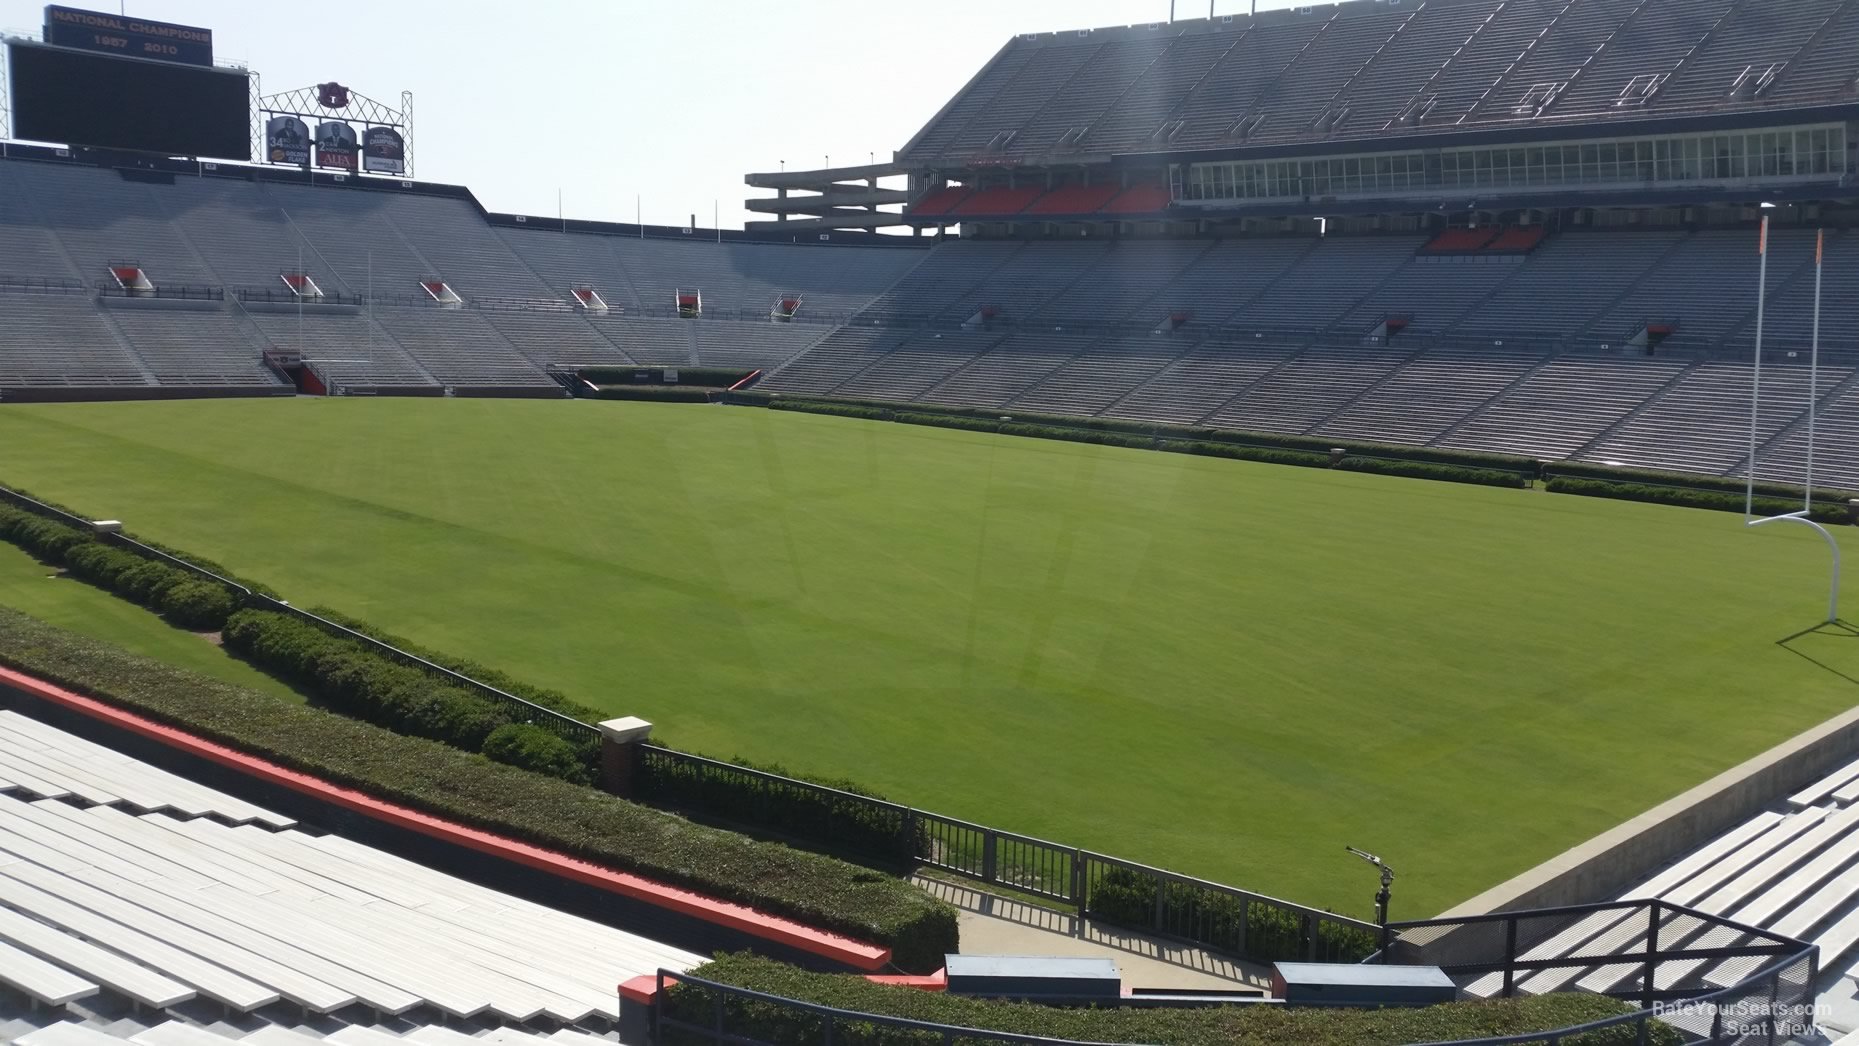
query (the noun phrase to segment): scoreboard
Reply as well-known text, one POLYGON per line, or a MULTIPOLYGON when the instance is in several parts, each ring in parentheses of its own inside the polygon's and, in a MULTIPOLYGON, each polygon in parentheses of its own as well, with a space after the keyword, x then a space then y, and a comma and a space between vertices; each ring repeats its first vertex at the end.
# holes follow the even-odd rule
POLYGON ((251 159, 251 80, 245 71, 214 66, 211 30, 54 6, 46 8, 45 41, 7 40, 14 136, 19 138, 85 147, 179 156, 235 160, 251 159))
POLYGON ((97 51, 104 53, 209 67, 213 66, 213 37, 210 29, 180 25, 53 5, 45 8, 44 41, 55 46, 97 51))

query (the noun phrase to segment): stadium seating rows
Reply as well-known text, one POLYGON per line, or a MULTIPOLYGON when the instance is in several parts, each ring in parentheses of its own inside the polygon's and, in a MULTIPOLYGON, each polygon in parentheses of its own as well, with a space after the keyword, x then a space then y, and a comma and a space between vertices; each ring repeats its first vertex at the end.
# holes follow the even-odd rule
POLYGON ((1017 37, 899 155, 925 169, 979 156, 1030 162, 1058 162, 1071 153, 1144 153, 1245 144, 1357 138, 1541 121, 1605 120, 1821 103, 1846 97, 1855 77, 1849 55, 1859 32, 1859 6, 1847 0, 1513 0, 1354 1, 1222 18, 1017 37))
MULTIPOLYGON (((506 1022, 606 1029, 618 1015, 614 983, 663 968, 688 969, 703 961, 697 955, 487 889, 341 837, 311 833, 295 822, 13 712, 0 712, 0 1039, 75 1046, 128 1039, 151 1046, 212 1043, 215 1036, 300 1042, 277 1031, 307 1032, 314 1016, 332 1030, 359 1016, 372 1019, 336 1041, 354 1046, 377 1021, 431 1046, 431 1026, 484 1031, 506 1022), (14 1011, 7 989, 52 1010, 14 1011), (126 1009, 134 1021, 126 1031, 105 1018, 126 1009)), ((545 1036, 514 1027, 518 1041, 545 1036)))
POLYGON ((692 243, 491 226, 468 201, 450 196, 338 190, 225 177, 178 177, 167 185, 79 164, 0 161, 0 387, 151 385, 289 390, 260 360, 267 347, 300 350, 329 386, 360 391, 436 387, 556 391, 548 367, 586 363, 703 363, 754 368, 778 365, 825 333, 827 322, 860 309, 926 255, 914 247, 841 248, 759 243, 692 243), (160 293, 184 289, 196 299, 186 312, 151 308, 149 302, 114 299, 106 311, 86 300, 119 262, 140 267, 160 293), (649 315, 670 316, 679 288, 700 291, 706 316, 701 334, 657 327, 649 315), (331 304, 297 308, 283 276, 308 272, 331 304), (614 311, 606 317, 576 310, 572 290, 592 286, 614 311), (441 309, 420 284, 441 280, 463 299, 464 308, 441 309), (767 317, 782 296, 801 300, 795 324, 772 324, 767 317), (253 305, 241 290, 278 300, 253 305))
MULTIPOLYGON (((1747 412, 1746 354, 1753 335, 1755 257, 1750 230, 1476 230, 1445 234, 1062 242, 954 241, 931 250, 683 243, 490 225, 464 200, 190 177, 162 186, 72 165, 1 162, 0 245, 0 389, 169 386, 288 390, 257 356, 263 346, 300 349, 328 387, 346 391, 555 390, 549 367, 593 364, 714 365, 768 370, 767 391, 1026 410, 1572 456, 1720 473, 1741 469, 1748 449, 1727 435, 1747 412), (160 288, 174 271, 231 290, 225 302, 97 301, 83 291, 111 262, 134 260, 160 288), (345 304, 297 307, 280 279, 300 263, 327 293, 345 304), (765 305, 789 294, 843 323, 771 323, 765 305), (692 323, 670 317, 678 288, 701 288, 706 319, 692 323), (591 314, 572 305, 575 286, 593 286, 615 311, 591 314), (419 287, 437 278, 458 293, 465 307, 442 308, 419 287), (239 302, 239 287, 267 287, 273 300, 239 302), (69 201, 94 197, 108 206, 88 213, 69 201)), ((1767 343, 1779 374, 1762 423, 1764 473, 1778 476, 1805 457, 1805 379, 1790 374, 1811 331, 1812 232, 1778 228, 1772 237, 1767 343)), ((1823 339, 1833 360, 1820 382, 1828 447, 1855 445, 1851 350, 1859 335, 1859 234, 1835 233, 1829 240, 1823 339)), ((1830 481, 1859 482, 1854 455, 1821 455, 1830 481)))

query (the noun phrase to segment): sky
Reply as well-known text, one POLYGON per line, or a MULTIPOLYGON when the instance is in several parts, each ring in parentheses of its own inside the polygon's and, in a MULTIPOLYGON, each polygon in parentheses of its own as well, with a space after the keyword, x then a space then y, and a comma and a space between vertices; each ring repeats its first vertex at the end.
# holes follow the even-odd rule
MULTIPOLYGON (((1170 0, 784 0, 530 0, 526 4, 483 0, 317 0, 309 5, 263 0, 65 0, 70 5, 213 29, 217 59, 238 61, 260 74, 263 92, 274 93, 333 80, 396 107, 403 89, 414 92, 414 165, 418 179, 468 185, 489 210, 553 216, 559 203, 567 217, 656 224, 712 226, 713 209, 726 229, 752 218, 741 202, 766 193, 742 184, 747 172, 867 163, 900 148, 1014 34, 1167 20, 1170 0)), ((0 31, 37 30, 43 23, 43 1, 0 0, 0 31)), ((1177 0, 1179 17, 1205 17, 1208 0, 1177 0)), ((1217 14, 1246 13, 1251 0, 1213 0, 1217 14)), ((1289 6, 1297 0, 1260 0, 1259 10, 1289 6)))

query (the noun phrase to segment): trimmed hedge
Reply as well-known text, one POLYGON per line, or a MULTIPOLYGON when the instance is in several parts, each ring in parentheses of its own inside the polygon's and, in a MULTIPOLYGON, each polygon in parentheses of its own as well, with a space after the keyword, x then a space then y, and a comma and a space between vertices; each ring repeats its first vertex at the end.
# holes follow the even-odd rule
MULTIPOLYGON (((1371 1010, 1240 1005, 1199 1008, 1060 1008, 973 998, 874 983, 856 976, 813 973, 750 955, 724 955, 692 971, 693 976, 746 989, 844 1010, 986 1030, 1103 1043, 1145 1043, 1160 1046, 1383 1046, 1545 1032, 1632 1013, 1636 1008, 1601 995, 1569 993, 1508 1000, 1452 1003, 1428 1008, 1371 1010)), ((782 1046, 810 1046, 825 1041, 822 1019, 811 1013, 782 1005, 724 996, 725 1030, 782 1046)), ((668 1012, 677 1019, 709 1028, 714 1017, 716 992, 684 983, 669 990, 668 1012)), ((840 1040, 867 1046, 921 1046, 942 1041, 938 1035, 866 1025, 856 1029, 840 1025, 840 1040)), ((1632 1046, 1637 1040, 1636 1027, 1630 1023, 1560 1040, 1567 1046, 1632 1046)), ((1676 1046, 1684 1040, 1675 1028, 1655 1022, 1647 1023, 1649 1045, 1676 1046)), ((672 1046, 710 1040, 668 1031, 663 1041, 672 1046)))
POLYGON ((959 950, 956 911, 899 879, 838 860, 706 827, 596 791, 331 713, 199 676, 54 627, 0 606, 0 663, 306 773, 485 830, 891 947, 898 967, 924 973, 941 967, 943 954, 959 950))
POLYGON ((237 604, 234 591, 175 567, 96 540, 94 536, 58 522, 0 504, 0 538, 16 544, 44 562, 63 566, 71 575, 163 615, 171 624, 194 631, 220 631, 237 604))
MULTIPOLYGON (((1742 495, 1747 490, 1747 479, 1605 465, 1575 461, 1555 462, 1544 470, 1547 478, 1578 478, 1727 492, 1742 495)), ((1758 495, 1800 501, 1806 489, 1800 485, 1764 482, 1757 482, 1754 489, 1758 495)), ((1859 497, 1859 492, 1816 487, 1814 500, 1845 505, 1848 501, 1859 497)))
POLYGON ((307 692, 326 708, 403 733, 491 756, 508 755, 528 761, 517 764, 580 783, 588 781, 598 755, 598 741, 592 737, 583 745, 561 742, 569 758, 554 750, 544 753, 506 737, 494 752, 486 743, 499 728, 522 722, 507 703, 484 698, 479 692, 444 680, 421 668, 397 663, 352 640, 339 638, 309 622, 277 612, 245 608, 227 619, 222 637, 225 648, 307 692))
POLYGON ((1350 455, 1333 464, 1326 441, 1303 441, 1308 447, 1323 446, 1323 450, 1299 449, 1287 439, 1282 446, 1254 446, 1247 443, 1185 438, 1188 433, 1217 438, 1223 432, 1111 421, 1099 426, 1070 425, 1070 419, 1022 420, 1043 417, 1014 415, 1012 422, 970 414, 895 411, 868 404, 801 400, 780 400, 769 403, 770 408, 869 420, 878 420, 1043 439, 1211 456, 1268 463, 1521 489, 1531 486, 1534 465, 1527 470, 1476 467, 1415 457, 1411 460, 1350 455))
MULTIPOLYGON (((749 830, 767 833, 816 851, 898 869, 913 868, 925 839, 910 837, 901 816, 882 808, 715 767, 660 757, 643 759, 635 775, 639 799, 749 830)), ((737 767, 789 778, 881 802, 889 800, 848 780, 794 774, 778 764, 757 765, 739 757, 725 761, 737 767)))
POLYGON ((592 775, 584 753, 574 745, 545 729, 526 723, 507 723, 493 730, 486 738, 482 747, 482 753, 492 760, 581 784, 591 784, 592 775))
POLYGON ((1014 423, 1067 431, 1084 430, 1176 440, 1235 444, 1254 448, 1313 452, 1326 455, 1334 447, 1353 455, 1381 459, 1432 463, 1515 473, 1534 479, 1542 467, 1536 459, 1527 456, 1333 439, 1329 437, 1291 435, 1109 419, 1020 412, 1002 408, 963 408, 879 401, 774 397, 758 393, 730 394, 728 402, 787 410, 923 424, 939 424, 930 418, 960 418, 983 419, 998 425, 1000 417, 1011 417, 1014 423))
MULTIPOLYGON (((1201 891, 1182 883, 1165 884, 1163 906, 1176 911, 1197 910, 1197 940, 1211 947, 1261 963, 1304 960, 1306 952, 1301 919, 1295 914, 1273 905, 1201 891)), ((1157 906, 1157 882, 1154 878, 1115 867, 1097 879, 1090 891, 1090 914, 1097 919, 1141 931, 1152 930, 1157 906)), ((1319 923, 1317 927, 1319 961, 1356 962, 1372 953, 1378 947, 1374 933, 1337 924, 1319 923)))
MULTIPOLYGON (((1558 477, 1550 480, 1545 487, 1551 493, 1596 497, 1740 513, 1745 510, 1746 501, 1744 493, 1679 488, 1574 478, 1558 477)), ((1800 502, 1758 496, 1754 503, 1754 511, 1761 516, 1779 515, 1799 511, 1800 502)), ((1849 511, 1845 503, 1837 505, 1819 504, 1813 510, 1810 518, 1823 523, 1843 524, 1849 522, 1849 511)))
POLYGON ((307 612, 464 676, 586 723, 597 723, 609 717, 607 713, 576 702, 560 691, 541 687, 511 677, 501 671, 471 660, 460 658, 428 648, 333 609, 320 606, 309 608, 307 612))
POLYGON ((585 398, 605 400, 648 401, 687 403, 710 403, 711 392, 705 388, 673 385, 660 386, 644 385, 600 386, 585 398))

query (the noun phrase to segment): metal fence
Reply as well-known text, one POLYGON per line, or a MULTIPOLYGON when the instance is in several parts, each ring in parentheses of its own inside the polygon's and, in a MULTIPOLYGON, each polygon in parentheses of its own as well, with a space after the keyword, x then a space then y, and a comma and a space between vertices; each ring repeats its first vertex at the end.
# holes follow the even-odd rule
MULTIPOLYGON (((145 544, 123 533, 96 533, 99 540, 223 586, 236 593, 246 605, 289 615, 341 638, 350 640, 392 661, 421 669, 497 705, 514 719, 529 722, 573 743, 596 744, 599 737, 598 728, 471 678, 338 623, 296 607, 160 549, 145 544)), ((0 486, 0 501, 92 534, 95 529, 91 521, 0 486)))
MULTIPOLYGON (((1813 1006, 1819 956, 1814 946, 1676 905, 1645 901, 1507 913, 1473 918, 1396 924, 1394 945, 1380 957, 1383 961, 1443 967, 1467 996, 1502 997, 1530 977, 1582 974, 1559 987, 1573 991, 1609 970, 1635 984, 1639 1010, 1603 1020, 1527 1034, 1431 1042, 1423 1046, 1569 1046, 1578 1043, 1710 1043, 1728 1046, 1773 1046, 1813 1037, 1813 1006), (1593 931, 1608 948, 1550 962, 1543 950, 1565 935, 1583 945, 1593 931), (1609 938, 1607 926, 1629 931, 1609 938), (1634 931, 1647 935, 1647 945, 1631 937, 1634 931)), ((954 1046, 958 1044, 1055 1043, 1066 1041, 843 1010, 660 970, 652 1014, 653 1043, 665 1046, 758 1046, 797 1042, 954 1046)))
POLYGON ((779 1043, 809 1042, 829 1046, 875 1042, 932 1046, 988 1046, 992 1044, 1042 1044, 1046 1046, 1104 1046, 1096 1044, 1031 1035, 975 1029, 897 1017, 860 1013, 758 992, 660 969, 651 1021, 651 1042, 657 1046, 769 1046, 779 1043), (678 987, 675 999, 667 990, 669 981, 678 987))
POLYGON ((1372 923, 1065 845, 969 822, 840 789, 645 744, 640 763, 639 798, 860 861, 892 867, 922 866, 1043 900, 1103 922, 1255 960, 1357 961, 1375 950, 1378 928, 1372 923))
POLYGON ((1819 950, 1812 944, 1694 909, 1657 900, 1639 900, 1390 924, 1390 944, 1378 958, 1386 963, 1440 966, 1469 997, 1498 998, 1574 990, 1606 995, 1639 1005, 1637 1013, 1557 1033, 1476 1040, 1489 1046, 1508 1043, 1554 1043, 1603 1026, 1633 1024, 1643 1040, 1658 1023, 1678 1030, 1690 1041, 1779 1044, 1805 1034, 1812 1021, 1819 950))

